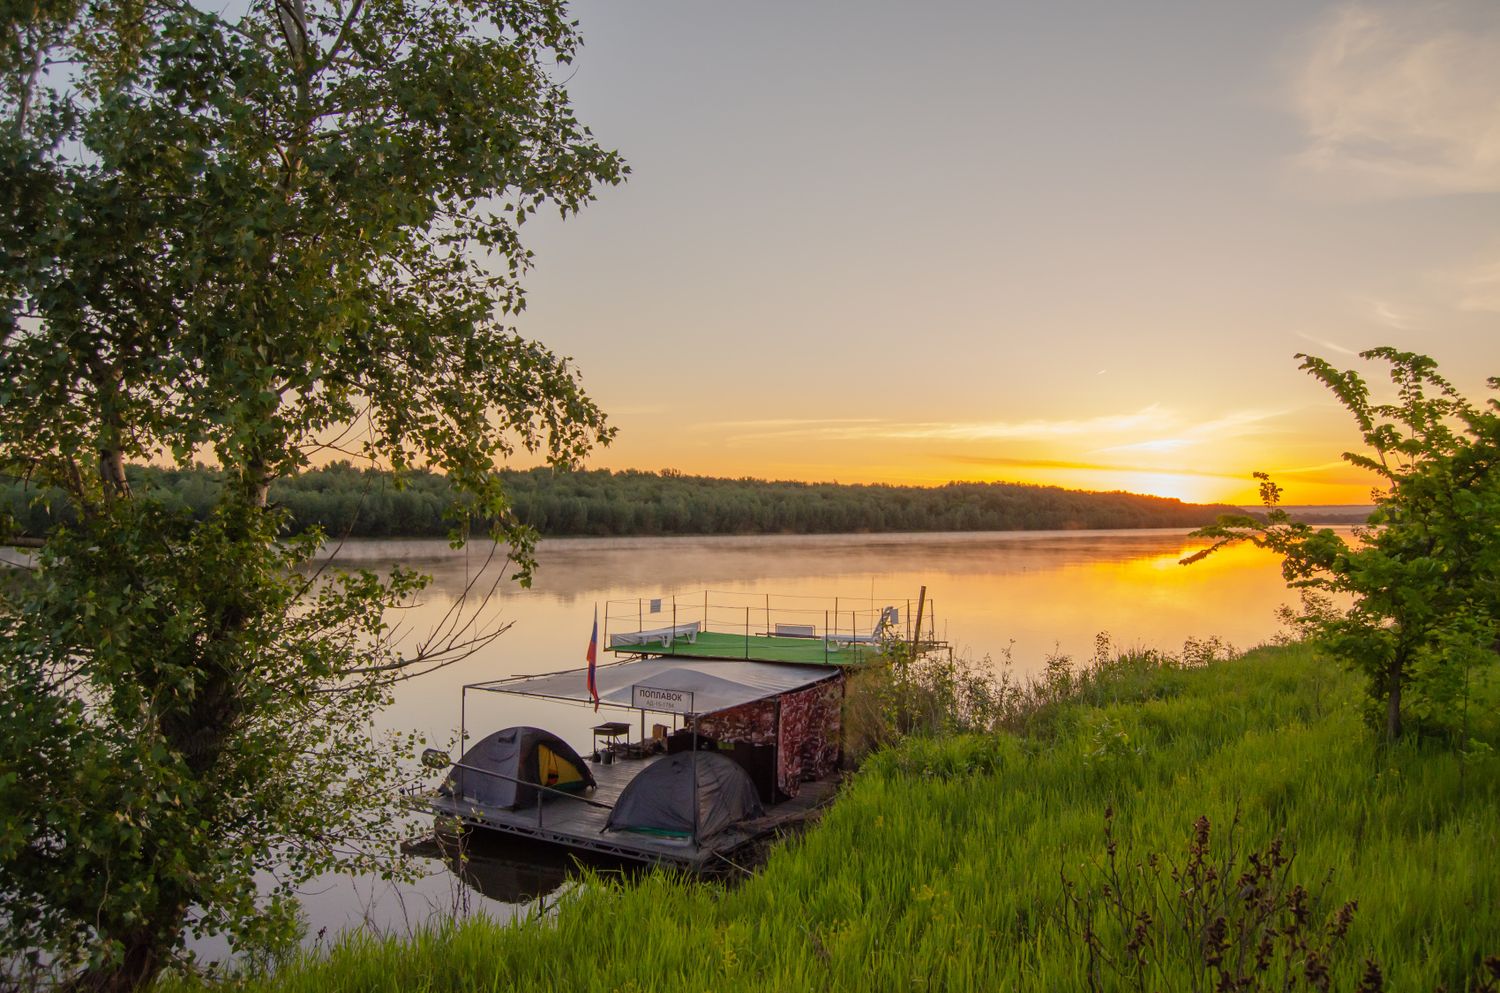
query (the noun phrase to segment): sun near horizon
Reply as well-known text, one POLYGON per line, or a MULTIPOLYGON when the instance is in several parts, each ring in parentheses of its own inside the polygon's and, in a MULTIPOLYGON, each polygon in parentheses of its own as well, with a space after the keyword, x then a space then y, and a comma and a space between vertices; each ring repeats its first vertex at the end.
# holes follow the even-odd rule
POLYGON ((880 417, 706 419, 673 428, 669 408, 622 405, 611 414, 621 429, 615 444, 596 452, 588 467, 621 470, 671 469, 693 475, 809 482, 938 486, 953 482, 1003 482, 1102 492, 1120 491, 1179 499, 1191 503, 1259 504, 1258 472, 1267 472, 1283 490, 1283 502, 1295 505, 1361 505, 1370 503, 1380 478, 1343 460, 1342 452, 1359 450, 1361 440, 1350 416, 1308 379, 1306 404, 1286 410, 1243 411, 1199 418, 1157 403, 1124 414, 1071 418, 911 423, 880 417))
MULTIPOLYGON (((1053 487, 1076 491, 1119 492, 1176 499, 1187 503, 1247 506, 1260 504, 1258 482, 1191 470, 1178 472, 1167 469, 1107 469, 1085 466, 1073 468, 1042 464, 1032 468, 1017 465, 1011 472, 977 473, 958 463, 949 474, 938 470, 930 474, 868 474, 856 471, 833 472, 828 475, 797 475, 727 464, 722 468, 684 468, 675 465, 662 467, 692 475, 725 478, 753 478, 779 482, 823 483, 936 487, 954 483, 1004 483, 1053 487)), ((1328 465, 1316 478, 1307 470, 1281 476, 1272 474, 1279 484, 1293 483, 1283 502, 1293 505, 1353 506, 1371 504, 1375 480, 1367 474, 1351 469, 1349 482, 1338 482, 1343 464, 1328 465)), ((588 466, 616 471, 657 471, 641 465, 604 464, 610 460, 595 459, 588 466)))

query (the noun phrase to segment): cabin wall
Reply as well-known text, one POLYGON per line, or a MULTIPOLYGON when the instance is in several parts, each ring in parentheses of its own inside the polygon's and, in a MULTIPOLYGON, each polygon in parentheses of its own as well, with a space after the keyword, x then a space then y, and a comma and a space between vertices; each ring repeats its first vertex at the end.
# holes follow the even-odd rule
POLYGON ((759 745, 776 745, 776 703, 774 698, 753 702, 699 718, 695 721, 699 736, 725 742, 743 742, 759 745))
POLYGON ((802 782, 818 779, 832 773, 838 767, 841 739, 842 679, 833 679, 780 697, 779 755, 778 786, 787 796, 797 796, 802 782))
POLYGON ((777 802, 780 787, 778 758, 776 752, 776 701, 771 699, 754 702, 700 718, 696 722, 699 735, 707 739, 735 746, 730 754, 750 775, 764 804, 777 802))
POLYGON ((739 742, 777 746, 776 788, 784 797, 798 796, 801 783, 828 775, 838 767, 841 739, 842 679, 833 679, 780 696, 747 704, 696 719, 699 736, 727 743, 739 742))

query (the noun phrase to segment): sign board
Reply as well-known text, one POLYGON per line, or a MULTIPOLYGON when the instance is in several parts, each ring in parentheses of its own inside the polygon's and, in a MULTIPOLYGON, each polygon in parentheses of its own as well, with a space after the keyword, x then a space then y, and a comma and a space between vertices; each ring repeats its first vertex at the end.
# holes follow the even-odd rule
POLYGON ((660 688, 636 684, 632 686, 632 706, 638 709, 684 714, 693 714, 693 693, 689 691, 660 688))

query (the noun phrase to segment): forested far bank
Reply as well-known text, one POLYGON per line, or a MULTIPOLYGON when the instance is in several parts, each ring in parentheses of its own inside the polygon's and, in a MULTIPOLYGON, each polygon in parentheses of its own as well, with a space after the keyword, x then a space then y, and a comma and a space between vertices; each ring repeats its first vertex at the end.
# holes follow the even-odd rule
MULTIPOLYGON (((565 472, 542 468, 502 472, 518 520, 549 536, 599 536, 1103 529, 1197 527, 1235 510, 1229 506, 1188 504, 1175 499, 1118 492, 1091 492, 1022 484, 957 482, 935 487, 791 482, 692 476, 670 471, 600 470, 565 472)), ((399 482, 388 472, 338 463, 273 483, 270 500, 287 511, 294 532, 320 525, 330 535, 360 537, 439 537, 448 533, 453 494, 447 478, 428 472, 409 473, 399 482)), ((183 469, 131 466, 127 472, 133 492, 206 516, 223 484, 219 471, 203 467, 183 469)), ((64 500, 13 478, 0 482, 0 515, 8 514, 20 533, 39 537, 69 514, 64 500)))

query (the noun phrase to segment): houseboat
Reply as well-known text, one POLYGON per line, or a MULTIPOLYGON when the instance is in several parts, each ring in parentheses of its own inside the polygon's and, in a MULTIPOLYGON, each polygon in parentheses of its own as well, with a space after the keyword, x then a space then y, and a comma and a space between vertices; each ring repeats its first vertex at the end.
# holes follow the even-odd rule
POLYGON ((801 820, 832 799, 842 756, 842 706, 849 672, 878 660, 896 644, 934 646, 936 628, 923 590, 913 615, 910 604, 708 593, 608 602, 602 639, 596 622, 590 655, 599 647, 615 659, 565 671, 467 684, 462 692, 461 733, 468 742, 469 693, 492 693, 590 705, 612 717, 593 726, 591 743, 581 750, 541 727, 517 726, 486 732, 464 751, 427 803, 439 816, 460 824, 627 860, 705 872, 732 860, 735 851, 801 820))

